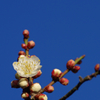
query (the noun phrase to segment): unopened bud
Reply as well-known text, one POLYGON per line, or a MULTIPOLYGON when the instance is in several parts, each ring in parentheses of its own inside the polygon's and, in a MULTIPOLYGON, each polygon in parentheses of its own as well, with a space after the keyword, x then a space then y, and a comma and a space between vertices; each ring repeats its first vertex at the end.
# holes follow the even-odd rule
POLYGON ((26 92, 25 92, 21 94, 21 96, 23 99, 27 99, 29 96, 30 95, 26 92))
POLYGON ((23 51, 19 51, 18 55, 20 56, 21 55, 25 55, 25 52, 23 51))
POLYGON ((32 77, 35 79, 39 77, 40 75, 41 77, 42 71, 40 69, 37 74, 34 76, 32 77))
POLYGON ((25 88, 29 86, 28 80, 25 78, 21 78, 19 81, 19 86, 24 89, 25 88))
POLYGON ((100 64, 96 64, 95 67, 95 71, 99 71, 100 69, 100 64))
POLYGON ((29 31, 28 30, 24 30, 23 32, 24 38, 28 38, 29 36, 29 31))
POLYGON ((80 66, 74 66, 71 70, 73 73, 77 73, 80 69, 80 66))
POLYGON ((27 49, 31 49, 35 46, 35 42, 33 41, 29 41, 27 47, 29 48, 27 49))
POLYGON ((39 83, 35 83, 31 85, 30 90, 31 92, 35 92, 36 93, 40 91, 41 89, 41 85, 39 83))
POLYGON ((43 94, 41 94, 37 97, 36 98, 35 96, 36 100, 48 100, 48 99, 47 95, 43 94))
POLYGON ((73 68, 75 65, 75 61, 71 59, 71 60, 68 61, 66 65, 67 69, 69 69, 69 70, 73 68))
POLYGON ((45 89, 46 92, 50 93, 54 91, 54 87, 52 86, 47 86, 45 89))
POLYGON ((51 76, 53 79, 57 81, 58 79, 59 81, 59 78, 62 73, 59 69, 54 69, 52 72, 52 76, 51 76))
POLYGON ((60 83, 64 85, 68 85, 69 81, 69 80, 65 78, 61 78, 59 81, 60 83))
POLYGON ((22 45, 21 43, 21 47, 24 49, 27 49, 27 45, 23 43, 22 45))
POLYGON ((19 88, 20 87, 18 83, 20 81, 18 80, 13 80, 11 83, 11 87, 14 88, 19 88))

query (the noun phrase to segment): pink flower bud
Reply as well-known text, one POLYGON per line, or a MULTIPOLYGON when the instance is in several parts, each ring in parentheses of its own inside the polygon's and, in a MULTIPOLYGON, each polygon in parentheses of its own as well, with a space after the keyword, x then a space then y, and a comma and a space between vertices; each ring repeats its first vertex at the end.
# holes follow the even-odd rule
POLYGON ((100 69, 100 64, 96 64, 95 67, 95 71, 99 71, 100 69))
POLYGON ((31 92, 35 92, 36 93, 40 91, 41 89, 41 85, 39 83, 35 83, 31 85, 30 90, 31 92))
POLYGON ((39 75, 40 77, 42 73, 40 69, 37 74, 34 76, 32 77, 35 79, 39 77, 39 75))
POLYGON ((38 96, 34 97, 37 99, 35 100, 48 100, 48 99, 47 95, 43 94, 41 94, 37 97, 38 96))
POLYGON ((23 51, 19 51, 18 55, 20 56, 21 55, 25 55, 25 52, 23 51))
POLYGON ((29 96, 30 95, 26 92, 25 92, 21 94, 21 96, 23 99, 27 99, 29 96))
POLYGON ((29 31, 28 30, 24 30, 23 32, 24 38, 28 38, 29 36, 29 31))
POLYGON ((20 87, 18 83, 20 81, 18 80, 13 80, 11 83, 11 87, 14 88, 19 88, 20 87))
POLYGON ((27 49, 27 45, 23 43, 22 45, 21 43, 21 47, 24 49, 27 49))
POLYGON ((64 85, 68 85, 69 81, 69 80, 65 78, 61 78, 59 81, 60 83, 64 85))
POLYGON ((68 61, 66 65, 67 69, 69 69, 69 70, 73 68, 75 65, 75 61, 71 59, 71 60, 68 61))
POLYGON ((29 86, 28 80, 25 78, 21 78, 19 81, 19 86, 24 89, 25 88, 29 86))
POLYGON ((80 66, 74 66, 71 70, 73 73, 77 73, 80 69, 80 66))
POLYGON ((58 79, 59 81, 59 78, 62 73, 59 69, 54 69, 52 72, 52 76, 51 76, 53 79, 57 81, 58 79))
POLYGON ((47 86, 45 89, 46 92, 50 93, 54 91, 54 87, 52 86, 47 86))
POLYGON ((27 47, 29 48, 27 49, 31 49, 35 46, 35 42, 33 41, 29 41, 27 47))
MULTIPOLYGON (((79 64, 79 66, 82 62, 82 60, 81 60, 76 64, 79 64)), ((77 61, 75 60, 80 59, 78 57, 74 60, 77 61)))

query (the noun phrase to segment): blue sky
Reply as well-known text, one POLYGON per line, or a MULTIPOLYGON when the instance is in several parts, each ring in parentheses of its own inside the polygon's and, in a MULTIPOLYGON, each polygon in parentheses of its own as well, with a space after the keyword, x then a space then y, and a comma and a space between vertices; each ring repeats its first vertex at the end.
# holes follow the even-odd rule
MULTIPOLYGON (((14 76, 16 72, 13 68, 12 63, 17 60, 19 50, 23 50, 21 47, 21 43, 23 43, 23 37, 22 33, 24 29, 28 29, 30 33, 30 37, 29 40, 34 40, 36 44, 37 45, 33 48, 35 49, 30 50, 30 55, 35 55, 39 57, 41 61, 42 69, 42 76, 37 79, 33 82, 39 82, 41 85, 43 87, 50 83, 52 79, 51 78, 51 73, 54 68, 57 68, 63 71, 66 69, 66 62, 71 59, 76 59, 74 58, 79 57, 85 53, 86 57, 80 66, 81 67, 80 71, 76 74, 70 72, 63 77, 69 78, 69 82, 68 86, 63 86, 59 83, 54 84, 55 91, 54 92, 50 94, 46 93, 48 96, 49 100, 57 100, 60 98, 73 88, 78 82, 79 81, 78 76, 80 76, 84 77, 94 72, 94 66, 98 63, 100 63, 99 57, 100 55, 100 0, 1 0, 0 3, 0 33, 1 37, 0 42, 1 49, 0 50, 1 61, 0 65, 1 69, 0 71, 1 81, 0 89, 1 89, 0 95, 2 99, 3 100, 23 100, 21 97, 22 89, 17 89, 11 88, 10 84, 12 80, 15 80, 15 76, 14 76)), ((100 100, 99 95, 100 95, 99 91, 100 87, 100 76, 96 76, 98 77, 92 79, 92 80, 85 83, 71 96, 66 100, 100 100)))

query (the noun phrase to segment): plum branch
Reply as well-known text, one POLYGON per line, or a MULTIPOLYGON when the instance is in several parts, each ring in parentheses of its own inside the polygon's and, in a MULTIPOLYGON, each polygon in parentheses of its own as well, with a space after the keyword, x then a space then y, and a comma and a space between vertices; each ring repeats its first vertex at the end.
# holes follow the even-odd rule
POLYGON ((100 75, 100 71, 98 71, 90 75, 88 75, 84 78, 83 79, 80 75, 79 78, 79 83, 72 89, 65 95, 61 98, 58 100, 65 100, 70 96, 76 91, 77 91, 80 86, 85 82, 91 80, 92 78, 98 76, 96 75, 100 75))
MULTIPOLYGON (((56 82, 60 82, 63 85, 68 85, 69 81, 67 78, 64 78, 64 75, 71 71, 74 73, 76 73, 80 70, 80 66, 77 65, 80 65, 82 63, 82 59, 86 56, 84 55, 81 56, 81 57, 74 59, 76 60, 70 59, 66 64, 66 68, 64 72, 58 69, 53 69, 52 74, 51 72, 52 81, 47 85, 46 85, 43 89, 39 83, 34 83, 33 80, 39 77, 42 73, 41 69, 40 60, 37 56, 33 55, 30 56, 29 54, 29 50, 35 47, 35 42, 31 40, 32 41, 28 41, 29 37, 29 32, 28 30, 24 30, 23 33, 24 39, 24 43, 21 44, 22 48, 25 49, 25 53, 24 51, 19 51, 18 56, 17 62, 13 62, 13 65, 14 69, 18 72, 15 74, 15 78, 18 80, 13 80, 11 83, 11 87, 14 88, 20 88, 20 86, 23 90, 21 96, 24 100, 48 100, 48 98, 46 94, 43 94, 43 92, 47 92, 50 93, 54 91, 54 87, 52 85, 56 83, 56 82)), ((71 90, 64 96, 58 100, 64 100, 68 98, 70 96, 86 81, 90 80, 97 75, 100 74, 100 66, 98 63, 95 67, 95 70, 96 72, 92 74, 85 77, 84 80, 80 75, 79 78, 79 83, 71 90)))

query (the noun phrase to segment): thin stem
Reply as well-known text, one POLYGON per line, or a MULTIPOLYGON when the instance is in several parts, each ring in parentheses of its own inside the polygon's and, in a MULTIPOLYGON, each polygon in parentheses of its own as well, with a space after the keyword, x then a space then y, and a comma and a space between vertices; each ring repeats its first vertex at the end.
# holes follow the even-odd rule
POLYGON ((29 79, 30 87, 33 83, 33 78, 31 77, 29 77, 29 79))
MULTIPOLYGON (((28 48, 24 51, 26 52, 26 56, 30 55, 29 54, 29 49, 28 48)), ((25 44, 27 45, 28 43, 28 39, 24 39, 25 44)))
POLYGON ((84 55, 81 56, 81 57, 76 60, 75 59, 75 64, 76 64, 80 61, 86 56, 84 55))
POLYGON ((26 56, 30 55, 29 54, 29 50, 27 49, 24 51, 26 52, 26 56))
POLYGON ((71 70, 68 69, 64 71, 59 78, 60 79, 71 70))

